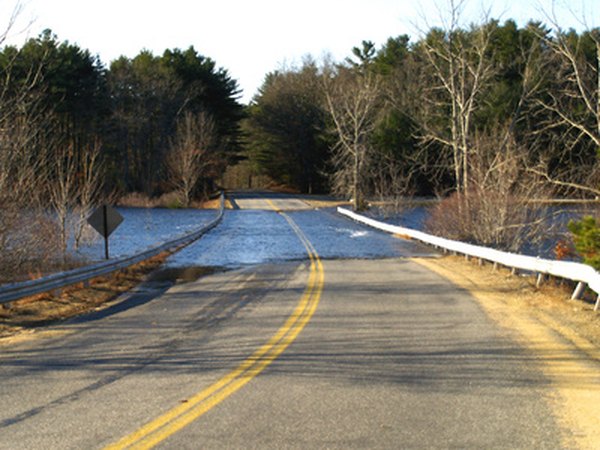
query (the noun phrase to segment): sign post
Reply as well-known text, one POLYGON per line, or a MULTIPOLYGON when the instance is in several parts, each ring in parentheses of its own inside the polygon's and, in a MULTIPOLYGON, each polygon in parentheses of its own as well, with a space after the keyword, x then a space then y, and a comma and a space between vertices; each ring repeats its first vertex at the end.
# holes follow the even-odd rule
POLYGON ((108 205, 103 205, 95 210, 90 216, 87 221, 98 233, 104 237, 105 241, 105 258, 109 260, 109 246, 108 239, 110 235, 121 223, 124 220, 120 213, 114 208, 108 205))

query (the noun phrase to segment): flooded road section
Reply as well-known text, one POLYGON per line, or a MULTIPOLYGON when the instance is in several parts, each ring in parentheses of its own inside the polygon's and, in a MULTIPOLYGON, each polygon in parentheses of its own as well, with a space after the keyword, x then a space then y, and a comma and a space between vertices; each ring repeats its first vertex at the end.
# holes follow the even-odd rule
POLYGON ((222 223, 201 239, 169 258, 166 266, 173 268, 207 266, 234 268, 252 264, 271 263, 279 261, 302 260, 307 258, 306 251, 283 216, 272 208, 283 210, 302 230, 311 242, 322 259, 368 259, 410 257, 431 255, 432 251, 426 247, 416 243, 396 238, 388 234, 367 228, 338 215, 333 208, 309 210, 310 206, 297 199, 289 203, 281 196, 266 198, 260 195, 254 198, 235 198, 234 205, 240 208, 248 207, 258 209, 236 209, 226 211, 222 223))

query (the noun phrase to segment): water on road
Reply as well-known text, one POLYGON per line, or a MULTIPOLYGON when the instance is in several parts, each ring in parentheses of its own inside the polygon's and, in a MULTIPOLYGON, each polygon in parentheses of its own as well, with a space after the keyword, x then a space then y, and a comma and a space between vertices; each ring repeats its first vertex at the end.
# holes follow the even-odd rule
MULTIPOLYGON (((232 210, 226 212, 221 224, 201 239, 169 258, 166 266, 172 268, 206 266, 233 268, 251 264, 269 263, 288 260, 299 260, 307 258, 306 251, 299 239, 290 231, 289 226, 284 217, 275 211, 261 210, 232 210)), ((333 210, 304 210, 286 212, 303 231, 314 246, 322 259, 361 259, 388 258, 425 255, 431 254, 430 250, 419 244, 399 239, 382 232, 368 229, 336 214, 333 210)))

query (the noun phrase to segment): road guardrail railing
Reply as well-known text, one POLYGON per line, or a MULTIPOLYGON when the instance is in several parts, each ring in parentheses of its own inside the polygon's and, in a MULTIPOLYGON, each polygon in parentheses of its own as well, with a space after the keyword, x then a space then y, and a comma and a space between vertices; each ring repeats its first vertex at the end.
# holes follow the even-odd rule
POLYGON ((380 230, 407 237, 444 250, 490 262, 514 269, 531 272, 538 275, 538 285, 542 276, 547 275, 575 281, 577 285, 571 298, 575 299, 581 296, 586 286, 593 290, 598 296, 593 310, 597 312, 600 308, 600 274, 589 265, 575 262, 552 260, 506 252, 493 249, 434 236, 417 230, 384 223, 361 215, 344 208, 338 207, 337 212, 359 222, 380 230))
POLYGON ((68 286, 88 281, 94 278, 107 275, 149 259, 165 251, 190 244, 215 227, 222 219, 224 212, 224 193, 222 192, 220 198, 220 206, 216 218, 198 230, 151 248, 138 254, 87 266, 63 272, 52 274, 38 279, 0 285, 0 304, 43 293, 61 289, 68 286))

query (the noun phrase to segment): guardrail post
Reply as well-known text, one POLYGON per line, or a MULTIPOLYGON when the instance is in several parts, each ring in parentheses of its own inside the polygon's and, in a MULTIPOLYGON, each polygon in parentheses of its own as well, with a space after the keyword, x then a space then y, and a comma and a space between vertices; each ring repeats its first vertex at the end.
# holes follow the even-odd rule
POLYGON ((565 280, 575 281, 580 278, 586 281, 578 282, 571 299, 581 298, 587 286, 598 295, 593 311, 600 311, 600 272, 592 270, 590 266, 579 263, 566 261, 562 262, 537 258, 505 252, 497 251, 484 247, 471 245, 430 235, 406 228, 393 226, 360 216, 345 209, 338 207, 338 212, 356 221, 390 233, 406 234, 426 244, 446 248, 444 251, 456 256, 463 255, 468 261, 471 257, 478 258, 484 255, 483 260, 493 262, 493 272, 503 267, 511 269, 511 275, 517 275, 520 271, 529 274, 537 274, 536 288, 548 278, 552 280, 558 280, 559 285, 563 285, 565 280))
POLYGON ((579 281, 571 297, 571 300, 575 300, 580 298, 586 286, 586 283, 579 281))
POLYGON ((537 276, 536 284, 536 288, 539 289, 544 280, 545 277, 543 273, 538 273, 537 276))

